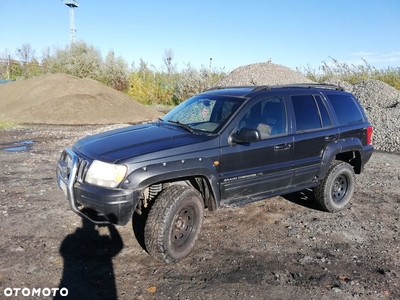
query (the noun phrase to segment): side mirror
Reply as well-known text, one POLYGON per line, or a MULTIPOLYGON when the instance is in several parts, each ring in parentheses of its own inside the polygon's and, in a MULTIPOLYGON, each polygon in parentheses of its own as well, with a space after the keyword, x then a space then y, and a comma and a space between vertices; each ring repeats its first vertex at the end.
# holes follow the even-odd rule
POLYGON ((238 133, 234 133, 231 137, 232 138, 232 142, 237 143, 247 143, 256 142, 260 140, 261 138, 259 130, 245 127, 241 129, 240 129, 238 133))

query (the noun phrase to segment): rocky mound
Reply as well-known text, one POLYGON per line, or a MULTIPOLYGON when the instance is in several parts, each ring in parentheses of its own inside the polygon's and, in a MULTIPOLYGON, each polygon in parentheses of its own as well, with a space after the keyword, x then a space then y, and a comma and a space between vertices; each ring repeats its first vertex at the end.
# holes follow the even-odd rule
POLYGON ((376 149, 392 152, 400 152, 400 91, 383 82, 376 80, 368 80, 354 84, 351 90, 363 105, 370 121, 374 128, 374 135, 373 142, 376 149))
POLYGON ((83 79, 64 74, 51 74, 0 85, 0 120, 29 124, 56 124, 67 125, 133 123, 152 120, 158 117, 160 113, 149 107, 139 103, 123 93, 108 87, 92 79, 83 79))
POLYGON ((325 83, 329 83, 338 85, 351 92, 356 96, 363 106, 370 122, 373 126, 374 130, 373 143, 376 149, 391 152, 400 152, 400 91, 385 83, 377 80, 369 80, 359 82, 353 85, 337 79, 331 79, 325 83))
POLYGON ((281 65, 275 64, 268 62, 264 63, 259 63, 242 66, 234 70, 226 76, 215 85, 220 86, 229 86, 252 85, 272 85, 296 83, 315 83, 303 75, 291 69, 281 65))

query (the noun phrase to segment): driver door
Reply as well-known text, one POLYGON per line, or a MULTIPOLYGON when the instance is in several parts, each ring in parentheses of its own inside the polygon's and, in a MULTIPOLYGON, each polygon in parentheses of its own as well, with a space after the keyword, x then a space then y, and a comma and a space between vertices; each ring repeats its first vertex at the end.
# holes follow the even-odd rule
POLYGON ((283 97, 270 97, 254 104, 239 121, 233 133, 240 131, 243 128, 250 128, 258 131, 261 138, 257 141, 246 143, 228 143, 221 148, 222 155, 221 156, 219 179, 221 190, 221 202, 228 205, 240 202, 256 200, 290 185, 293 172, 293 136, 288 134, 288 129, 287 116, 285 102, 283 97))

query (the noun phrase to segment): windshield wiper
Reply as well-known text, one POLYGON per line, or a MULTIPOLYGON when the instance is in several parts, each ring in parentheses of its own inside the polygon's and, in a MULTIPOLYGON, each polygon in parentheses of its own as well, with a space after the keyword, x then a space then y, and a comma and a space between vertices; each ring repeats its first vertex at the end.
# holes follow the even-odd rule
POLYGON ((188 131, 193 134, 194 132, 194 131, 189 125, 185 124, 182 123, 178 121, 168 120, 169 124, 170 123, 176 124, 184 128, 188 131))

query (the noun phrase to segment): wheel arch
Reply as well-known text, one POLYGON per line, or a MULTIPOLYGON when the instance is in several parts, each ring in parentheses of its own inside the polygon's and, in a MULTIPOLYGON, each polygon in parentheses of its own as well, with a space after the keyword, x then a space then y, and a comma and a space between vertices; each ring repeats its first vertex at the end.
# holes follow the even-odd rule
POLYGON ((317 176, 318 179, 324 178, 328 171, 332 162, 337 160, 346 162, 350 164, 353 168, 356 174, 360 174, 362 170, 362 155, 363 147, 361 141, 358 139, 350 138, 352 139, 343 139, 332 143, 327 146, 322 152, 321 166, 317 176))
POLYGON ((137 169, 128 176, 126 182, 126 188, 133 188, 137 190, 141 190, 144 195, 146 189, 150 189, 155 186, 161 186, 161 188, 157 188, 155 193, 159 193, 168 186, 179 184, 189 185, 198 191, 203 199, 205 207, 212 211, 218 209, 220 196, 218 187, 216 170, 200 166, 195 167, 186 166, 180 169, 172 168, 170 163, 166 167, 163 163, 161 166, 151 166, 144 168, 137 169))

